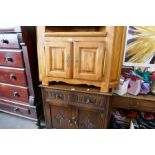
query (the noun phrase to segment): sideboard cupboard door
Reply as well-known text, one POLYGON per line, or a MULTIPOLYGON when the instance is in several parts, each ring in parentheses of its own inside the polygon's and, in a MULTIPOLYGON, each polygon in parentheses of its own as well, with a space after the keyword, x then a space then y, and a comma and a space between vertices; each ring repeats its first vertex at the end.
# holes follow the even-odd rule
POLYGON ((102 111, 96 110, 96 111, 92 109, 89 111, 81 108, 81 109, 78 110, 78 128, 81 129, 99 129, 104 128, 105 124, 104 126, 105 122, 105 116, 104 111, 102 111))
POLYGON ((75 119, 72 115, 72 108, 68 106, 58 106, 50 105, 51 109, 51 115, 52 127, 55 128, 60 129, 64 129, 75 128, 76 124, 75 126, 75 122, 74 118, 75 119))
POLYGON ((46 75, 49 76, 61 78, 71 78, 72 76, 72 48, 72 44, 68 42, 46 42, 45 45, 45 56, 46 62, 45 60, 46 70, 46 75))
POLYGON ((103 76, 104 63, 105 59, 104 44, 104 42, 75 42, 74 45, 74 75, 73 75, 75 79, 87 80, 96 81, 101 81, 103 76))

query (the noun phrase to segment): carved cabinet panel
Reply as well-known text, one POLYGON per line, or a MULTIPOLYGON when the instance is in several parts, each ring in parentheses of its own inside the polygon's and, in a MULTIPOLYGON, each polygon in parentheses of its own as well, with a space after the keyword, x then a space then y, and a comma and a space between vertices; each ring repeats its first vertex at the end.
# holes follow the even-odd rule
POLYGON ((82 129, 95 129, 104 128, 104 120, 105 116, 104 115, 104 111, 98 111, 90 110, 80 109, 78 110, 79 120, 79 128, 82 129))
POLYGON ((51 109, 51 115, 52 127, 55 128, 61 128, 63 129, 70 128, 71 124, 70 119, 70 109, 69 107, 65 107, 61 106, 62 107, 58 106, 51 106, 50 109, 51 107, 50 111, 51 109))
POLYGON ((45 48, 46 70, 46 75, 48 76, 66 78, 71 78, 72 69, 71 54, 71 43, 63 42, 46 42, 45 44, 45 48))

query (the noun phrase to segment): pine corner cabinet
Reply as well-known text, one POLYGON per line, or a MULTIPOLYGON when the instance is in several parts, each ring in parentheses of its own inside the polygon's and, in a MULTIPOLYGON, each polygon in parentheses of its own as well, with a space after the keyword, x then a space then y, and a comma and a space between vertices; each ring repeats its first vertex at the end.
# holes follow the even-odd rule
POLYGON ((118 87, 123 54, 124 36, 125 27, 119 26, 45 26, 43 27, 37 27, 37 46, 38 50, 39 70, 39 75, 43 85, 49 85, 50 82, 55 81, 60 82, 58 81, 64 82, 70 84, 81 84, 92 85, 100 88, 101 92, 109 92, 110 88, 118 87))

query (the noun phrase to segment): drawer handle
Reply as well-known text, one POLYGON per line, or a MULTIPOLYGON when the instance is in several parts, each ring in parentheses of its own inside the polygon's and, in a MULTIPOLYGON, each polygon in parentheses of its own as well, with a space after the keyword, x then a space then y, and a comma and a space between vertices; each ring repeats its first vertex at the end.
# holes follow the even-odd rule
POLYGON ((92 98, 86 98, 85 101, 87 104, 96 104, 90 99, 92 98))
POLYGON ((17 92, 13 92, 13 96, 18 97, 20 97, 20 94, 17 92))
POLYGON ((13 62, 13 58, 9 57, 6 57, 6 61, 11 62, 13 62))
POLYGON ((74 125, 73 124, 71 119, 68 120, 69 126, 70 126, 74 125))
POLYGON ((18 107, 14 107, 14 112, 20 111, 19 110, 19 108, 18 107))
POLYGON ((77 124, 78 119, 77 118, 73 116, 72 119, 72 120, 74 123, 74 125, 78 125, 77 124))
POLYGON ((10 79, 15 80, 17 80, 17 78, 15 74, 10 74, 10 79))
POLYGON ((7 44, 9 44, 9 41, 6 39, 2 39, 1 42, 7 44))

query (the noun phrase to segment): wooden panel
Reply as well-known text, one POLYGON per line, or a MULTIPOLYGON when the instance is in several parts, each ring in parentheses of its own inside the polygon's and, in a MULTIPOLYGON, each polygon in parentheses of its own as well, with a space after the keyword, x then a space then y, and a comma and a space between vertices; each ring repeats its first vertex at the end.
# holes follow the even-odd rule
POLYGON ((96 81, 101 81, 103 76, 103 74, 104 56, 105 52, 104 51, 104 42, 75 42, 74 45, 74 78, 76 79, 80 79, 96 81))
POLYGON ((155 102, 151 101, 141 100, 135 100, 136 103, 139 104, 139 110, 143 111, 154 112, 155 112, 155 102))
MULTIPOLYGON (((129 99, 129 97, 126 97, 114 96, 113 95, 112 100, 113 107, 121 108, 130 109, 142 111, 151 112, 155 112, 155 102, 153 101, 151 101, 143 99, 136 99, 136 96, 132 96, 134 97, 132 98, 131 94, 129 99)), ((137 98, 139 97, 138 95, 137 98)))
POLYGON ((0 48, 20 48, 18 41, 18 37, 17 34, 0 34, 0 48))
POLYGON ((90 111, 82 109, 79 109, 78 112, 79 117, 78 121, 79 125, 79 129, 97 129, 102 128, 104 127, 105 115, 104 111, 90 111))
POLYGON ((76 94, 77 98, 77 101, 76 101, 79 107, 84 107, 98 109, 105 109, 107 103, 106 98, 105 96, 101 95, 89 94, 85 93, 81 93, 77 92, 76 94))
POLYGON ((69 108, 67 107, 51 106, 51 111, 52 127, 55 128, 65 129, 70 128, 71 124, 70 116, 71 112, 69 108))
POLYGON ((130 98, 126 98, 114 96, 112 100, 114 108, 115 107, 121 108, 134 109, 139 109, 139 104, 135 102, 136 101, 130 98))
POLYGON ((0 67, 0 82, 8 83, 13 84, 25 86, 27 85, 25 72, 24 69, 19 69, 4 67, 0 67))
POLYGON ((123 26, 117 26, 116 29, 115 34, 116 32, 114 50, 113 55, 112 66, 111 77, 111 81, 118 81, 119 83, 121 69, 122 67, 123 54, 124 52, 125 40, 126 28, 123 26))
POLYGON ((3 98, 7 98, 13 100, 21 101, 23 102, 27 102, 29 101, 28 92, 28 88, 24 87, 19 87, 11 85, 8 85, 0 83, 0 97, 3 98))
POLYGON ((39 74, 39 79, 41 82, 43 75, 44 77, 45 71, 44 71, 45 69, 45 64, 44 60, 45 62, 44 47, 44 37, 45 27, 41 26, 37 26, 36 30, 37 32, 37 50, 38 54, 37 52, 38 60, 39 74))
POLYGON ((0 49, 0 65, 4 66, 17 67, 24 67, 23 59, 21 50, 4 50, 0 49))
POLYGON ((45 44, 46 66, 46 75, 49 76, 56 77, 71 78, 72 74, 72 56, 71 43, 63 42, 50 42, 45 44))
POLYGON ((36 109, 34 106, 28 106, 22 105, 18 103, 14 103, 5 101, 4 100, 0 100, 0 111, 8 112, 12 114, 20 115, 25 116, 29 118, 29 117, 35 119, 37 118, 36 109))

